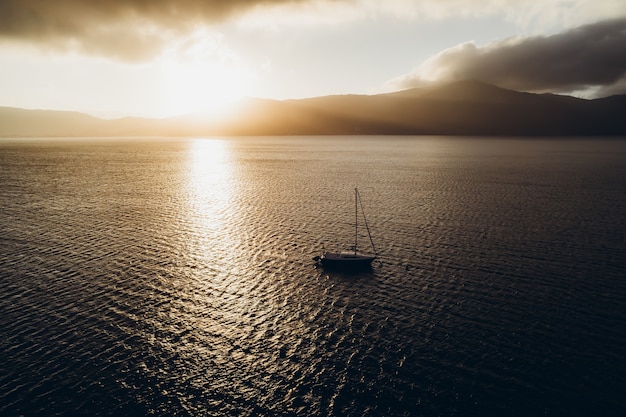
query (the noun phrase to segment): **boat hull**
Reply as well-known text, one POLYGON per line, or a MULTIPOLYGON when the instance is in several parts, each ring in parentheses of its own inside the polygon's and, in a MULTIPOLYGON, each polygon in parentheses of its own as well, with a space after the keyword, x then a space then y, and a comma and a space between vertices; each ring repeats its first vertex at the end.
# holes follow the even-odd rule
POLYGON ((371 268, 371 264, 376 257, 374 256, 350 253, 325 253, 319 260, 324 267, 336 269, 350 270, 354 270, 371 268))

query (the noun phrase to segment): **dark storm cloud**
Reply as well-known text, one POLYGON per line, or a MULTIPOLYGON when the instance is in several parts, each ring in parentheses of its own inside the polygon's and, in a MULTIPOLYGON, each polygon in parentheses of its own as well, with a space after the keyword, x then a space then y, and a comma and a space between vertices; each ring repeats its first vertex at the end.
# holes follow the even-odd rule
POLYGON ((626 17, 582 26, 553 36, 538 36, 494 42, 484 47, 477 47, 470 42, 441 52, 410 73, 391 82, 401 88, 409 88, 422 85, 429 81, 452 81, 462 79, 475 79, 508 88, 524 91, 547 92, 570 92, 592 88, 598 89, 598 95, 608 95, 612 93, 626 92, 626 17))
POLYGON ((218 22, 235 14, 266 5, 305 2, 309 0, 103 0, 0 0, 0 40, 21 41, 52 49, 68 49, 90 54, 110 56, 127 60, 141 60, 154 55, 168 39, 178 35, 188 33, 199 25, 218 22))

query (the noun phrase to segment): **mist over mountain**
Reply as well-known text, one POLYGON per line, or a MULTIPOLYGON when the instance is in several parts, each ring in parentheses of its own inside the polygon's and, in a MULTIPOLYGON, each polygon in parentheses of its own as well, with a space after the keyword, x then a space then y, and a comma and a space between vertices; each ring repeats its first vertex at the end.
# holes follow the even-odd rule
POLYGON ((626 95, 590 100, 550 94, 536 94, 513 91, 474 81, 462 81, 433 87, 406 90, 394 93, 374 95, 343 95, 294 100, 245 99, 232 113, 219 118, 197 115, 189 115, 164 119, 130 118, 105 120, 76 112, 33 110, 0 107, 0 137, 121 136, 268 135, 493 135, 530 136, 626 135, 626 95))

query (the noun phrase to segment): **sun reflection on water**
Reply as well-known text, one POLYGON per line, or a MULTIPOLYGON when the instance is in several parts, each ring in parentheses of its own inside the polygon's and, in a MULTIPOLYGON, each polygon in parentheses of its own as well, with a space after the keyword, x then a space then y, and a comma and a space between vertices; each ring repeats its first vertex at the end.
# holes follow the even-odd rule
MULTIPOLYGON (((194 266, 189 273, 185 291, 191 303, 187 306, 190 310, 176 313, 190 328, 207 330, 224 344, 214 344, 211 355, 217 362, 230 356, 229 350, 234 341, 244 337, 246 316, 254 308, 255 300, 250 289, 254 285, 249 250, 247 243, 246 217, 242 212, 241 203, 242 199, 237 157, 235 153, 236 141, 227 139, 196 139, 190 142, 188 158, 188 189, 187 193, 190 227, 189 240, 185 245, 194 266)), ((202 350, 201 344, 192 348, 202 350)))
POLYGON ((210 281, 213 288, 227 286, 228 292, 237 290, 232 283, 241 281, 241 275, 245 274, 248 256, 242 254, 245 250, 246 225, 241 206, 240 179, 237 174, 237 159, 234 151, 236 142, 226 139, 195 139, 190 143, 188 161, 188 218, 191 229, 189 234, 190 238, 186 245, 200 272, 203 276, 198 278, 203 285, 210 281))
MULTIPOLYGON (((260 178, 250 176, 247 154, 246 142, 236 139, 199 139, 189 143, 187 182, 188 216, 189 232, 184 247, 191 264, 177 288, 183 303, 169 313, 182 328, 178 332, 189 332, 189 361, 195 362, 196 358, 202 358, 202 363, 213 363, 214 367, 208 372, 223 373, 229 367, 289 373, 276 367, 276 358, 282 350, 287 352, 281 338, 287 334, 298 340, 303 339, 309 330, 293 313, 289 301, 297 290, 283 283, 291 281, 291 275, 300 263, 285 265, 285 258, 278 258, 269 252, 286 249, 284 245, 294 246, 289 240, 277 240, 276 228, 254 204, 258 202, 260 178)), ((178 342, 177 351, 182 351, 178 342)))
POLYGON ((188 175, 189 187, 189 207, 198 232, 217 234, 224 232, 224 223, 231 205, 233 186, 233 164, 228 141, 217 139, 195 139, 190 143, 189 156, 189 171, 188 175))

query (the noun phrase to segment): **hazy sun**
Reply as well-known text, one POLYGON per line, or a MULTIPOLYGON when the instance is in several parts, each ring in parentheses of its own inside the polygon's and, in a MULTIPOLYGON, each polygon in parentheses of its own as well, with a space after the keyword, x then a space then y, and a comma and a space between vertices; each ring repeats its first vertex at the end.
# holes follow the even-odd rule
POLYGON ((171 47, 165 51, 160 60, 163 99, 162 108, 164 113, 175 114, 202 113, 217 113, 248 94, 253 73, 246 69, 237 53, 224 44, 222 36, 207 29, 200 28, 187 36, 183 37, 172 43, 171 47))
POLYGON ((183 114, 203 112, 217 113, 223 110, 246 95, 249 78, 245 72, 239 69, 209 62, 192 62, 171 62, 165 63, 163 68, 165 93, 165 101, 164 105, 165 111, 174 114, 183 114))

